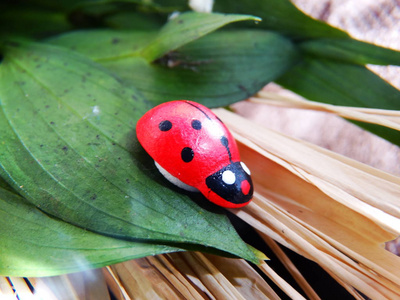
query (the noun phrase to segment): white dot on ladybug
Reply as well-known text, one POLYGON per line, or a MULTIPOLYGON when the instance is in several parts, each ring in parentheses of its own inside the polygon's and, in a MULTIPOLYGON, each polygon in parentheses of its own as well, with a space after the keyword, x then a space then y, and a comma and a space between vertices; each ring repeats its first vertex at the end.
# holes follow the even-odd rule
POLYGON ((251 173, 248 167, 242 162, 240 162, 241 165, 244 171, 249 175, 251 175, 251 173))
POLYGON ((222 177, 223 182, 229 185, 232 185, 234 182, 235 184, 236 178, 235 174, 231 171, 229 170, 227 170, 223 172, 222 177))

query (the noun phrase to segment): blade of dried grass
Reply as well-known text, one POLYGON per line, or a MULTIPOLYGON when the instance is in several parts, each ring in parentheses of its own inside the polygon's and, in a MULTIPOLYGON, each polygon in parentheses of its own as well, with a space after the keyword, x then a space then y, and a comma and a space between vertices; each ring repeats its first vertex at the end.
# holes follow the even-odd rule
POLYGON ((146 258, 138 259, 129 261, 111 266, 112 271, 118 276, 122 285, 128 294, 130 298, 135 299, 185 299, 180 292, 173 287, 170 283, 146 258))
POLYGON ((106 282, 101 270, 87 270, 87 271, 58 276, 46 277, 40 277, 28 278, 34 289, 35 294, 40 298, 52 300, 53 299, 78 299, 109 300, 110 298, 107 287, 106 282))
POLYGON ((183 296, 186 299, 203 299, 199 292, 186 280, 166 257, 167 256, 159 255, 154 257, 147 257, 147 260, 164 275, 165 279, 169 281, 183 296))
POLYGON ((321 103, 308 100, 300 96, 285 90, 280 90, 282 91, 274 92, 260 91, 256 96, 249 99, 252 102, 295 108, 308 109, 333 113, 348 119, 381 125, 393 129, 400 130, 400 111, 394 111, 388 110, 353 107, 338 106, 334 105, 321 103))
POLYGON ((17 299, 22 300, 31 299, 32 297, 32 293, 29 287, 24 279, 19 277, 8 277, 9 283, 10 283, 10 287, 15 290, 15 293, 17 297, 17 299))
POLYGON ((106 266, 108 267, 102 268, 102 269, 104 277, 105 277, 106 283, 108 287, 111 291, 114 296, 117 300, 131 300, 131 299, 125 289, 118 276, 117 275, 110 266, 106 266))
POLYGON ((279 276, 273 269, 269 267, 267 263, 263 262, 262 261, 258 267, 275 283, 275 284, 280 287, 282 291, 283 291, 292 299, 299 299, 297 300, 305 299, 302 295, 298 293, 295 289, 279 276))
POLYGON ((228 259, 223 257, 207 254, 203 254, 229 281, 242 295, 246 299, 280 299, 278 295, 275 292, 253 268, 245 261, 241 259, 228 259))
POLYGON ((7 277, 0 277, 0 296, 1 298, 10 299, 17 299, 17 298, 14 293, 13 289, 7 277))
POLYGON ((38 277, 36 278, 29 278, 29 280, 35 291, 35 292, 39 298, 42 297, 40 298, 51 300, 58 300, 57 296, 56 295, 48 284, 48 280, 45 279, 47 278, 42 277, 38 277))
POLYGON ((184 253, 179 253, 190 266, 190 267, 195 273, 202 282, 212 294, 216 299, 245 299, 225 277, 217 270, 202 254, 195 252, 182 252, 184 253))
POLYGON ((179 271, 185 275, 191 282, 206 293, 209 298, 214 299, 281 299, 274 291, 250 265, 245 261, 241 259, 232 259, 194 252, 184 252, 180 253, 174 253, 168 254, 179 271))
POLYGON ((400 230, 398 215, 400 187, 398 178, 355 162, 349 163, 349 159, 336 159, 339 155, 330 155, 327 150, 319 151, 318 147, 280 135, 224 110, 216 110, 217 114, 231 129, 239 141, 243 160, 251 167, 257 191, 263 195, 257 195, 252 204, 235 213, 259 230, 292 249, 317 262, 344 282, 353 286, 372 298, 387 295, 398 295, 400 259, 379 247, 382 242, 392 239, 400 230), (349 271, 333 261, 332 257, 349 267, 349 271), (359 279, 366 277, 369 281, 359 279), (364 284, 368 281, 372 286, 364 284))
POLYGON ((301 273, 292 262, 289 258, 275 241, 264 234, 263 238, 266 243, 271 249, 292 276, 302 289, 308 297, 310 299, 320 299, 320 298, 301 273))

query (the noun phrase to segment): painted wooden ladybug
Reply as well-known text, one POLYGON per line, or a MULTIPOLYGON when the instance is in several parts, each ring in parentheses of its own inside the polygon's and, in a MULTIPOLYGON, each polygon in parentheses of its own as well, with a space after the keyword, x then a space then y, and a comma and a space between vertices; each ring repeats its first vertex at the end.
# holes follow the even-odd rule
POLYGON ((161 104, 150 110, 138 121, 136 129, 138 140, 147 152, 153 158, 158 169, 169 181, 181 188, 191 191, 199 191, 212 202, 223 207, 236 208, 241 207, 249 203, 253 194, 253 186, 249 170, 245 164, 241 162, 237 145, 231 134, 219 118, 208 108, 195 102, 183 100, 179 100, 161 104))

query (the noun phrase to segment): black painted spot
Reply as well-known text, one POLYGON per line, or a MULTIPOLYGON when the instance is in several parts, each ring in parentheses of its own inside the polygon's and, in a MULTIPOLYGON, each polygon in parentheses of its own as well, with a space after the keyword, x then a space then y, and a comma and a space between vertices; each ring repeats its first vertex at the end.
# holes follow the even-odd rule
POLYGON ((228 137, 222 136, 220 140, 222 144, 226 149, 228 153, 229 157, 229 160, 232 161, 232 157, 229 146, 229 142, 227 138, 228 137))
POLYGON ((189 147, 186 147, 182 149, 181 153, 181 157, 183 161, 187 163, 193 160, 194 154, 193 150, 189 147))
POLYGON ((165 120, 159 123, 159 129, 162 131, 168 131, 172 128, 172 124, 169 120, 165 120))
POLYGON ((202 125, 200 121, 198 120, 193 120, 191 123, 192 128, 194 128, 196 130, 200 130, 202 127, 202 125))
POLYGON ((224 136, 222 136, 220 140, 221 140, 222 145, 225 147, 227 147, 229 143, 227 138, 224 136))

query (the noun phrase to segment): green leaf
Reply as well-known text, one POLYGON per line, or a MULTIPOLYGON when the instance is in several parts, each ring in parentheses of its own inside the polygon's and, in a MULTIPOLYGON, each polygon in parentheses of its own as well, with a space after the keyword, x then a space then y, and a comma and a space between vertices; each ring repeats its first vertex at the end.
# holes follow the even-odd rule
POLYGON ((243 0, 239 1, 235 0, 216 0, 213 11, 218 12, 248 14, 259 16, 262 20, 257 26, 278 32, 289 36, 297 40, 302 40, 311 38, 330 37, 343 38, 348 37, 348 34, 321 21, 312 18, 301 11, 289 0, 265 0, 261 1, 257 0, 243 0))
POLYGON ((223 106, 247 98, 261 89, 264 85, 280 76, 293 65, 297 62, 298 57, 296 49, 286 38, 271 32, 256 30, 236 30, 232 31, 217 31, 182 47, 152 64, 134 54, 152 35, 147 33, 108 31, 77 32, 61 36, 51 42, 77 51, 100 63, 123 79, 127 85, 132 85, 138 88, 149 99, 157 103, 178 99, 188 99, 197 101, 209 106, 223 106))
POLYGON ((137 12, 127 11, 121 10, 105 18, 104 23, 110 28, 116 29, 133 30, 159 30, 164 24, 167 18, 168 17, 162 18, 157 14, 148 12, 137 12))
POLYGON ((57 36, 46 41, 54 45, 61 46, 80 53, 97 62, 117 61, 126 59, 139 57, 141 50, 157 36, 157 31, 126 31, 104 30, 80 30, 57 36))
MULTIPOLYGON (((136 120, 150 107, 147 101, 134 89, 126 88, 100 66, 73 52, 53 46, 33 44, 25 45, 15 43, 6 48, 0 70, 0 135, 2 139, 0 146, 0 173, 19 193, 41 210, 71 224, 105 235, 125 239, 141 239, 173 244, 191 250, 194 244, 215 248, 252 261, 256 261, 254 254, 242 241, 224 215, 201 208, 188 197, 180 193, 174 192, 157 171, 150 158, 138 144, 135 133, 136 120)), ((201 197, 200 202, 207 201, 201 197)))
POLYGON ((1 242, 0 271, 0 276, 51 276, 79 271, 90 268, 97 268, 131 259, 163 253, 181 251, 180 249, 164 245, 127 241, 105 236, 91 232, 50 217, 20 197, 10 192, 0 188, 0 238, 1 242))
POLYGON ((10 39, 11 36, 16 36, 32 38, 43 38, 51 34, 59 33, 71 29, 70 25, 65 14, 37 7, 25 5, 21 7, 17 6, 6 7, 0 8, 0 39, 5 40, 10 39))
POLYGON ((74 32, 56 37, 48 40, 50 43, 63 46, 82 53, 94 60, 98 61, 100 60, 115 61, 126 58, 139 56, 149 62, 153 61, 158 58, 219 28, 230 23, 247 20, 259 20, 258 18, 246 15, 233 15, 187 12, 177 16, 171 20, 159 31, 116 31, 108 30, 82 31, 74 32))
MULTIPOLYGON (((276 81, 283 86, 311 100, 326 103, 337 105, 398 110, 400 109, 400 91, 363 66, 316 58, 306 58, 302 63, 297 65, 276 81)), ((357 122, 357 124, 374 133, 396 144, 400 145, 400 132, 391 129, 369 124, 357 122)))
POLYGON ((340 61, 363 65, 367 64, 388 65, 400 65, 400 52, 395 50, 385 48, 348 38, 344 39, 332 39, 326 38, 324 39, 319 39, 307 41, 300 44, 299 47, 308 54, 323 58, 327 58, 340 61))
POLYGON ((188 12, 179 15, 168 22, 159 32, 157 36, 141 51, 140 56, 150 62, 160 57, 169 52, 174 50, 199 38, 227 24, 234 22, 248 20, 261 21, 257 17, 246 15, 222 14, 188 12))

